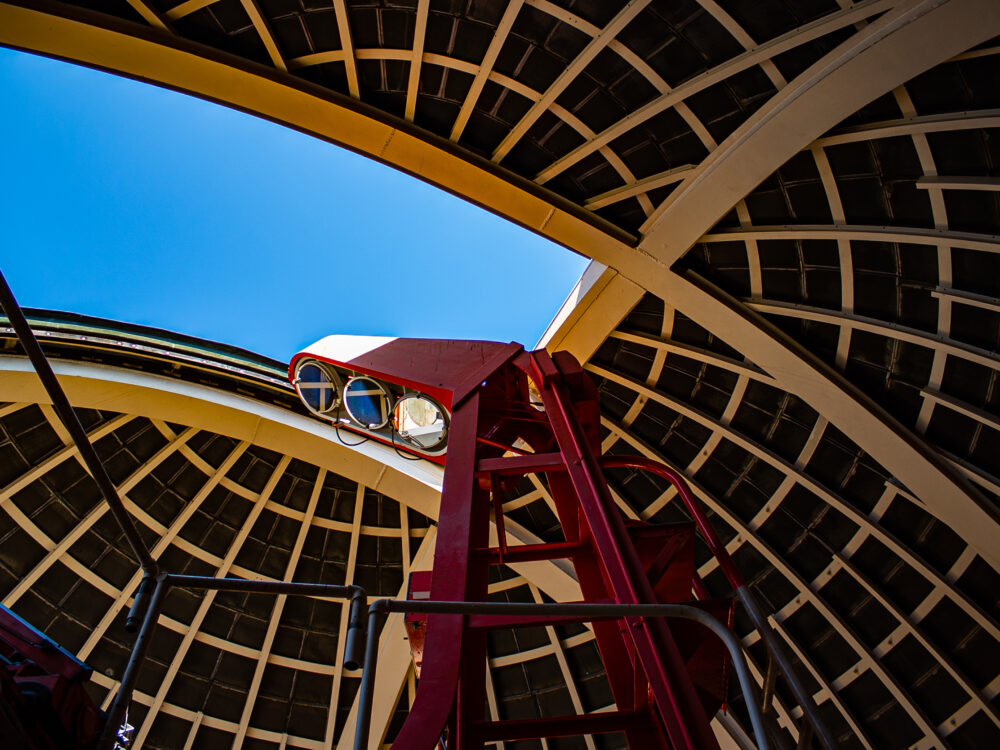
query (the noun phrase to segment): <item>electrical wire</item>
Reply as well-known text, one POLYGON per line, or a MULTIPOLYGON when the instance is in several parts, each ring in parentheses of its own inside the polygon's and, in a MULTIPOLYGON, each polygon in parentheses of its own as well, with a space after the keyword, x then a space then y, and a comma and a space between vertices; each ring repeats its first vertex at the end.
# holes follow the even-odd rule
POLYGON ((344 398, 343 392, 337 404, 334 416, 334 424, 335 432, 340 443, 348 447, 354 447, 359 446, 370 440, 372 438, 362 435, 360 440, 355 443, 351 443, 344 440, 340 432, 340 411, 344 398))
POLYGON ((408 455, 400 450, 396 442, 396 429, 391 429, 391 444, 397 455, 407 460, 416 461, 424 460, 424 458, 420 456, 414 456, 408 455))

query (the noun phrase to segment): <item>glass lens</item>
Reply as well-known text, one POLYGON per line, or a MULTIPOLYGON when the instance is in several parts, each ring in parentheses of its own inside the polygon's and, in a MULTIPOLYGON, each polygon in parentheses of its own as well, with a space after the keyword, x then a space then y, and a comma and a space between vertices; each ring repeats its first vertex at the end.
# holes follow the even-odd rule
POLYGON ((346 411, 353 420, 364 427, 370 429, 376 429, 385 425, 389 417, 389 400, 387 392, 380 384, 371 378, 363 377, 355 377, 350 380, 344 390, 344 399, 346 411))
POLYGON ((412 446, 427 450, 434 448, 443 441, 447 430, 446 420, 440 407, 429 399, 418 396, 407 396, 397 402, 393 415, 393 426, 400 438, 412 446))
POLYGON ((313 362, 309 362, 298 368, 296 375, 296 388, 301 398, 308 408, 317 413, 326 413, 333 409, 339 397, 337 384, 325 368, 313 362))

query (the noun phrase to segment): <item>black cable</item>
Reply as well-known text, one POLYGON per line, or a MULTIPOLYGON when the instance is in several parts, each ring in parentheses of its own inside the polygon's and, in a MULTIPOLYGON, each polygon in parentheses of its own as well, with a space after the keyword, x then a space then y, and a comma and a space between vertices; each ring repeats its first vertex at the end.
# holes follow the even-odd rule
POLYGON ((342 438, 340 431, 340 410, 346 394, 342 391, 340 399, 339 398, 334 416, 334 422, 335 432, 339 441, 343 445, 350 447, 360 446, 372 438, 362 435, 361 440, 355 443, 349 443, 342 438))
POLYGON ((407 460, 416 461, 425 460, 420 456, 416 456, 408 455, 400 450, 396 443, 396 429, 391 429, 391 444, 397 455, 407 460))

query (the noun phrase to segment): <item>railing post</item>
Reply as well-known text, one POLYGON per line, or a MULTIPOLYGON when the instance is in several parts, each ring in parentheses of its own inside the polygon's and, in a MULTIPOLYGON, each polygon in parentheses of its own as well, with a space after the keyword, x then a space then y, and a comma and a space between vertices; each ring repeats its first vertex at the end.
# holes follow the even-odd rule
POLYGON ((359 587, 352 587, 355 589, 351 596, 349 605, 348 622, 344 652, 344 668, 353 670, 361 667, 365 659, 366 650, 365 646, 366 640, 365 633, 369 618, 366 592, 359 587))
POLYGON ((389 610, 389 600, 379 599, 372 603, 367 612, 367 631, 362 678, 359 693, 354 744, 354 750, 367 750, 369 742, 370 724, 377 666, 377 655, 380 635, 389 610))
POLYGON ((114 750, 117 746, 117 733, 128 706, 147 651, 156 627, 163 600, 170 588, 169 575, 160 572, 155 581, 155 587, 150 598, 148 607, 120 683, 118 691, 107 713, 105 726, 98 744, 99 750, 114 750))

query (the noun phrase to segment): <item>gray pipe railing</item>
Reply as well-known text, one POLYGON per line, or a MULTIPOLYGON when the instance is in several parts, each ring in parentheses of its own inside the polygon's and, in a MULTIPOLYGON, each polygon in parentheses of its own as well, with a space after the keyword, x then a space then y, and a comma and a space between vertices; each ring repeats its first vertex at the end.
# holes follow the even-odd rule
POLYGON ((117 746, 117 734, 134 689, 157 624, 164 600, 172 587, 221 591, 349 599, 348 629, 344 649, 344 666, 349 669, 357 669, 363 664, 365 656, 365 622, 370 619, 366 611, 367 597, 365 590, 359 586, 255 580, 172 574, 161 572, 155 578, 140 628, 117 692, 106 716, 106 721, 98 746, 99 750, 114 750, 117 746))
POLYGON ((836 750, 839 746, 826 724, 819 715, 815 701, 796 671, 786 648, 775 632, 755 596, 748 586, 744 584, 735 590, 744 606, 745 610, 761 636, 768 653, 777 665, 796 700, 802 709, 805 719, 822 746, 827 750, 836 750))
POLYGON ((513 615, 557 615, 583 617, 589 620, 614 619, 625 617, 664 617, 693 620, 707 627, 720 638, 729 652, 742 689, 759 750, 771 750, 757 694, 757 686, 750 673, 739 642, 733 633, 715 617, 694 606, 681 604, 540 603, 423 601, 380 599, 369 605, 364 667, 359 693, 354 750, 368 750, 371 715, 377 666, 378 641, 387 616, 392 613, 513 615))

